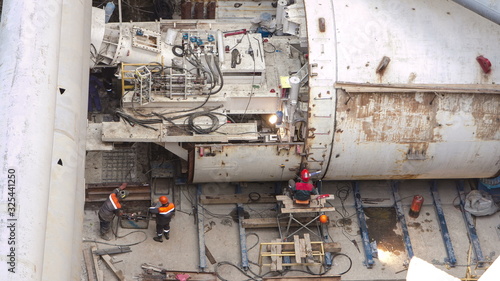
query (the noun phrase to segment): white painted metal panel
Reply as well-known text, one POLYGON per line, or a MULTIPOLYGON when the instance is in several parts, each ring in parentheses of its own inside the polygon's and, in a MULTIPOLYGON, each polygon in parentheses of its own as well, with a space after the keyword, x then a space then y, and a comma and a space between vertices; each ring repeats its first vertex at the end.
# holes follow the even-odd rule
POLYGON ((59 281, 73 280, 82 271, 74 257, 81 255, 81 225, 83 221, 83 211, 84 199, 81 195, 85 187, 83 178, 80 174, 80 170, 84 169, 86 130, 82 130, 87 122, 88 78, 89 69, 88 54, 90 42, 89 26, 85 25, 90 17, 89 2, 76 2, 69 0, 64 0, 61 33, 62 37, 59 58, 58 87, 61 89, 56 98, 54 138, 51 166, 51 175, 47 221, 45 245, 45 250, 42 280, 59 281))
POLYGON ((396 84, 407 85, 415 83, 436 86, 447 84, 482 84, 493 89, 500 75, 494 68, 500 60, 500 54, 496 49, 500 42, 500 27, 477 15, 453 3, 437 1, 335 1, 331 19, 324 19, 324 33, 318 24, 327 13, 330 2, 306 5, 310 51, 309 56, 310 69, 309 118, 308 122, 309 136, 306 146, 308 150, 307 166, 327 169, 325 179, 451 178, 490 177, 500 171, 500 96, 493 94, 434 93, 430 90, 423 90, 418 93, 400 94, 388 91, 373 94, 368 90, 357 93, 333 90, 326 96, 328 82, 343 81, 371 84, 396 84), (477 55, 483 55, 492 61, 493 71, 485 75, 476 60, 477 55), (376 73, 379 62, 385 56, 392 58, 385 72, 376 73), (324 98, 334 96, 329 110, 325 108, 329 101, 318 99, 320 92, 324 98), (336 53, 328 56, 334 63, 328 65, 324 54, 332 50, 336 53), (328 128, 335 132, 333 141, 328 128), (330 155, 329 143, 333 143, 333 150, 330 155), (328 146, 326 150, 317 149, 324 145, 328 146), (330 43, 323 35, 335 41, 330 43))
POLYGON ((387 1, 381 0, 369 1, 357 0, 351 1, 335 1, 335 16, 338 57, 338 81, 344 81, 370 83, 465 84, 488 84, 500 82, 500 72, 494 70, 500 66, 500 53, 497 48, 500 44, 500 26, 450 1, 436 1, 432 0, 416 1, 387 1), (491 61, 493 70, 490 74, 485 75, 476 61, 478 55, 483 55, 491 61), (383 56, 388 56, 391 60, 383 75, 377 74, 375 71, 383 56))
POLYGON ((0 224, 0 240, 3 244, 0 248, 0 270, 3 280, 41 280, 45 246, 47 214, 52 158, 56 97, 59 93, 58 86, 59 49, 61 32, 62 0, 34 1, 12 1, 8 0, 3 2, 2 28, 0 30, 0 73, 0 90, 2 102, 0 106, 0 126, 2 133, 0 140, 0 147, 2 171, 1 175, 3 179, 0 184, 2 208, 0 224), (9 168, 15 169, 16 185, 13 196, 8 195, 7 178, 9 168), (11 247, 15 249, 15 273, 8 272, 7 256, 11 251, 11 247), (11 233, 6 223, 15 223, 15 244, 6 245, 11 233), (11 217, 7 212, 8 197, 15 198, 15 216, 11 217), (17 221, 6 221, 17 217, 17 221))
POLYGON ((374 179, 397 178, 456 178, 489 177, 494 176, 500 168, 500 135, 499 116, 500 100, 498 95, 456 94, 449 94, 445 96, 437 96, 433 93, 421 94, 365 94, 339 95, 338 100, 334 147, 327 179, 374 179))
POLYGON ((208 182, 234 182, 257 181, 285 181, 294 177, 300 164, 301 156, 297 151, 297 144, 256 144, 246 145, 229 144, 225 145, 197 145, 194 152, 194 174, 193 183, 208 182), (201 147, 202 151, 203 157, 199 152, 201 147))

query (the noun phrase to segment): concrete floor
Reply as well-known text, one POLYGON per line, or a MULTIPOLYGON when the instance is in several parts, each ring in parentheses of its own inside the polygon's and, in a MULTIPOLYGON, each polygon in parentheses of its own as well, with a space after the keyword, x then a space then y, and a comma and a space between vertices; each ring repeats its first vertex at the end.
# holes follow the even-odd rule
MULTIPOLYGON (((402 181, 400 188, 400 193, 405 211, 411 241, 415 255, 460 278, 465 276, 469 247, 469 242, 461 212, 453 205, 457 203, 457 195, 454 181, 448 180, 438 181, 438 186, 457 261, 456 268, 448 268, 444 263, 446 254, 427 181, 417 180, 402 181), (414 194, 422 195, 425 201, 419 217, 415 219, 409 217, 407 213, 414 194)), ((120 245, 135 243, 147 239, 141 243, 131 247, 133 252, 115 255, 115 260, 123 260, 115 264, 116 268, 123 270, 127 280, 141 280, 136 277, 142 273, 141 264, 146 263, 154 264, 172 271, 195 271, 199 270, 198 236, 190 201, 194 196, 197 187, 184 185, 176 188, 181 195, 176 215, 172 222, 170 240, 160 243, 153 241, 155 222, 151 221, 143 233, 134 233, 122 238, 110 241, 110 243, 120 245)), ((328 231, 333 240, 341 244, 342 252, 352 258, 352 269, 342 276, 342 280, 404 280, 406 276, 405 265, 408 258, 405 251, 379 251, 379 256, 372 269, 367 269, 363 264, 365 258, 359 233, 352 191, 346 198, 343 211, 339 198, 333 200, 333 204, 339 211, 352 218, 352 223, 339 228, 341 215, 336 212, 329 213, 330 220, 328 231), (360 248, 360 253, 350 240, 356 240, 360 248)), ((229 218, 228 214, 235 208, 235 204, 227 205, 206 205, 204 222, 205 228, 205 243, 217 262, 227 261, 239 265, 241 261, 239 241, 238 224, 229 218)), ((476 218, 476 225, 483 254, 492 261, 500 254, 500 238, 496 229, 500 222, 500 212, 491 216, 476 218)), ((359 183, 363 200, 377 198, 382 200, 376 204, 365 205, 365 207, 391 207, 393 202, 388 182, 382 181, 365 181, 359 183)), ((247 229, 247 233, 256 233, 247 236, 247 248, 259 242, 268 242, 279 237, 278 229, 247 229)), ((98 222, 96 210, 85 210, 84 238, 103 242, 98 236, 98 222)), ((275 217, 274 204, 245 204, 245 210, 249 212, 251 218, 268 217, 275 217)), ((234 186, 223 184, 208 184, 203 187, 203 194, 234 194, 234 186)), ((249 279, 231 266, 225 265, 218 268, 219 274, 225 279, 233 281, 249 279)), ((256 192, 268 193, 274 190, 274 183, 252 183, 243 189, 243 193, 256 192)), ((346 270, 349 265, 347 258, 339 257, 334 259, 333 266, 327 274, 336 274, 346 270)), ((345 182, 324 182, 322 193, 336 194, 338 189, 346 186, 345 182)), ((393 229, 386 228, 385 232, 374 235, 383 239, 386 234, 402 234, 398 222, 393 229)), ((258 246, 248 250, 249 261, 258 262, 258 246)), ((101 264, 106 280, 117 280, 105 266, 101 264)), ((88 242, 83 244, 85 248, 96 244, 99 249, 113 246, 88 242)), ((122 237, 133 230, 119 228, 118 234, 122 237)), ((206 271, 213 272, 215 267, 207 260, 206 271)), ((299 272, 289 272, 285 276, 301 276, 306 274, 299 272)), ((250 270, 259 274, 259 268, 251 263, 250 270)), ((311 267, 311 271, 318 272, 322 269, 311 267)), ((304 266, 291 268, 305 270, 304 266)), ((319 240, 312 235, 310 240, 319 240)), ((269 270, 263 267, 262 274, 269 270)), ((84 275, 81 280, 87 280, 84 275)))

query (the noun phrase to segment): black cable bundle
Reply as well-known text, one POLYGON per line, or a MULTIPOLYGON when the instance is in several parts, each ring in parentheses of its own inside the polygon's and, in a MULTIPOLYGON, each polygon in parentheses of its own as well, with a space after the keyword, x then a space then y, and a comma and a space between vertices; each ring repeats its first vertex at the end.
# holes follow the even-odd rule
POLYGON ((175 8, 175 1, 171 0, 155 0, 154 2, 154 6, 155 12, 157 19, 172 19, 175 8))

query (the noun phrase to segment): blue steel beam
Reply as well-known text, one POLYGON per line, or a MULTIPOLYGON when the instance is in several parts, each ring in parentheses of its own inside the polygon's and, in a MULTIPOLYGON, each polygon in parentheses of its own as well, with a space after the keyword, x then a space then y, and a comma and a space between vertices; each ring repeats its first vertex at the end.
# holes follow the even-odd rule
POLYGON ((202 194, 202 187, 199 183, 197 186, 196 200, 195 204, 197 204, 196 207, 197 213, 196 211, 197 223, 198 232, 199 246, 199 267, 202 272, 205 271, 206 267, 207 267, 205 253, 205 249, 204 226, 204 212, 203 207, 201 204, 200 198, 202 194))
POLYGON ((362 240, 364 251, 365 257, 365 261, 364 263, 367 268, 371 268, 374 264, 373 255, 373 250, 370 241, 366 219, 361 199, 359 188, 359 184, 356 180, 352 183, 353 187, 356 211, 358 219, 362 240))
POLYGON ((411 259, 414 255, 408 229, 406 222, 404 211, 401 202, 401 198, 399 194, 399 182, 393 181, 391 181, 391 185, 393 193, 395 204, 395 208, 397 213, 397 217, 401 225, 402 230, 403 234, 403 238, 405 246, 409 260, 411 260, 411 259))
MULTIPOLYGON (((329 235, 328 228, 328 224, 323 224, 322 222, 320 230, 321 228, 321 230, 323 242, 327 243, 332 242, 329 235)), ((332 259, 333 261, 332 255, 330 252, 326 252, 328 253, 325 253, 325 265, 328 269, 329 268, 332 266, 332 259)))
POLYGON ((431 183, 430 188, 434 203, 434 204, 439 222, 440 227, 443 240, 447 253, 447 259, 445 259, 446 264, 447 262, 453 268, 456 264, 456 259, 450 235, 445 218, 444 212, 441 203, 440 197, 437 188, 437 180, 432 180, 431 183))
MULTIPOLYGON (((240 247, 241 251, 241 266, 245 271, 249 269, 248 253, 246 243, 246 234, 245 229, 242 224, 244 219, 244 211, 243 204, 239 203, 237 205, 238 222, 239 228, 240 247)), ((241 185, 237 183, 236 188, 236 192, 237 194, 242 192, 241 185)))
POLYGON ((469 240, 472 246, 475 257, 478 267, 483 267, 485 261, 480 245, 479 240, 472 216, 469 212, 465 210, 465 201, 464 180, 457 180, 456 185, 460 201, 460 208, 463 214, 464 220, 468 233, 469 240))

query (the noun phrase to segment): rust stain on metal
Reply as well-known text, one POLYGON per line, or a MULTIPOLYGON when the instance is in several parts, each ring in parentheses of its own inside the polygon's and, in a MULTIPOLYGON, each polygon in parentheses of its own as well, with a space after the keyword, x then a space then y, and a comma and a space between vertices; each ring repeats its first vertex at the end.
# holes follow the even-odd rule
POLYGON ((325 18, 321 17, 319 18, 318 19, 319 31, 321 32, 325 32, 326 30, 326 23, 325 18))
MULTIPOLYGON (((338 103, 338 130, 344 130, 348 128, 356 129, 359 133, 357 140, 363 142, 395 142, 395 143, 420 141, 425 142, 435 141, 433 129, 436 122, 436 104, 430 104, 435 94, 419 94, 407 93, 403 94, 399 93, 395 94, 375 94, 363 93, 361 94, 351 95, 352 98, 347 105, 342 101, 338 103), (348 113, 356 116, 347 118, 348 113)), ((340 96, 340 99, 347 99, 347 96, 340 96)))
POLYGON ((500 100, 498 96, 488 95, 475 95, 472 104, 472 114, 475 120, 476 124, 476 130, 475 134, 477 139, 486 140, 499 140, 500 136, 500 100))

